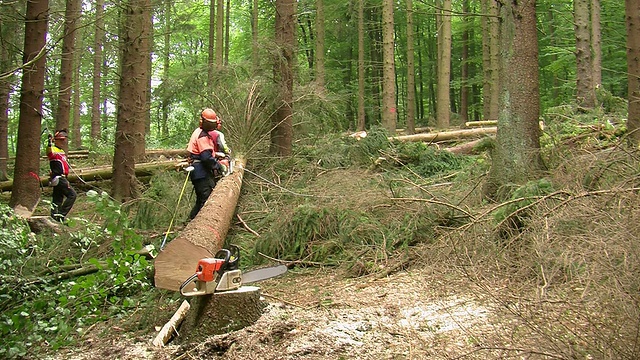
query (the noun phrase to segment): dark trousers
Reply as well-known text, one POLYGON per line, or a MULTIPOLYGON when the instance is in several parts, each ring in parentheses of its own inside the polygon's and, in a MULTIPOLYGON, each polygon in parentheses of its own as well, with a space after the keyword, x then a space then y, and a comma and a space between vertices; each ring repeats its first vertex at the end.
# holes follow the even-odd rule
POLYGON ((54 219, 60 221, 64 220, 64 219, 71 209, 76 199, 76 194, 75 190, 71 187, 68 180, 64 177, 59 177, 59 183, 53 189, 52 199, 51 216, 54 219))
POLYGON ((193 184, 196 195, 196 201, 193 207, 189 216, 190 221, 194 219, 206 202, 216 184, 216 183, 212 177, 207 177, 205 178, 192 180, 192 184, 193 184))

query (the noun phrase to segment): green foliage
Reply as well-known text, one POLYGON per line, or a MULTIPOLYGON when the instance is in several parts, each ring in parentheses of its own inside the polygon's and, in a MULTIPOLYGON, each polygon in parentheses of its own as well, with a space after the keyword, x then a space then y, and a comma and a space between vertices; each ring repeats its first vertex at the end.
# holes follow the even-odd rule
MULTIPOLYGON (((503 206, 494 213, 494 218, 498 223, 504 220, 521 209, 535 202, 541 197, 549 194, 554 191, 553 185, 549 179, 544 178, 527 182, 525 185, 517 187, 512 193, 510 199, 505 206, 503 206)), ((523 213, 519 216, 522 217, 523 213)))
POLYGON ((423 177, 429 177, 440 174, 447 173, 459 170, 473 162, 473 158, 465 156, 460 156, 447 151, 440 151, 429 145, 421 142, 408 142, 404 143, 399 143, 396 147, 396 155, 401 162, 407 166, 414 172, 423 177))
POLYGON ((130 230, 128 221, 118 205, 104 193, 88 192, 88 196, 94 203, 96 211, 106 221, 100 226, 87 222, 84 227, 71 237, 71 241, 83 240, 85 245, 98 242, 104 245, 107 238, 110 246, 109 254, 105 259, 91 258, 82 262, 86 250, 63 259, 57 259, 59 264, 77 264, 81 267, 95 269, 87 275, 65 280, 65 273, 48 274, 57 267, 42 268, 41 257, 61 239, 51 238, 39 239, 30 232, 27 224, 11 214, 11 210, 5 206, 1 209, 3 225, 2 231, 11 230, 13 235, 0 237, 0 251, 3 280, 0 284, 0 333, 3 338, 3 344, 0 348, 0 358, 30 357, 45 342, 53 349, 69 344, 82 335, 91 324, 109 318, 124 316, 137 307, 136 296, 151 287, 146 275, 150 265, 146 259, 135 253, 141 243, 140 237, 130 230))

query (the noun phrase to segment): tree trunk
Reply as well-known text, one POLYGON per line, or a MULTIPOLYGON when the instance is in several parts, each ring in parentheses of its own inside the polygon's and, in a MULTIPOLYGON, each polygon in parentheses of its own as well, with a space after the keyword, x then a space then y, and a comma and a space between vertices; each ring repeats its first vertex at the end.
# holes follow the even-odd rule
POLYGON ((409 135, 390 137, 389 140, 394 140, 402 142, 432 142, 447 141, 488 135, 495 134, 498 129, 495 127, 487 127, 483 128, 465 129, 460 130, 429 133, 422 133, 409 135))
POLYGON ((629 140, 635 146, 640 145, 640 0, 625 0, 626 25, 627 37, 627 56, 628 78, 628 112, 627 129, 629 133, 629 140))
POLYGON ((148 45, 148 28, 145 23, 145 9, 149 9, 149 0, 129 0, 124 9, 126 17, 122 36, 123 40, 122 63, 118 101, 118 108, 113 169, 113 197, 120 201, 127 201, 137 196, 137 181, 135 174, 136 147, 140 142, 144 143, 144 125, 147 106, 147 56, 149 56, 148 45))
MULTIPOLYGON (((77 27, 77 22, 80 15, 80 0, 67 0, 66 5, 61 59, 57 109, 56 116, 56 130, 63 129, 70 129, 70 119, 71 99, 73 79, 73 65, 77 27)), ((64 146, 64 150, 68 151, 68 142, 64 146)))
POLYGON ((406 0, 407 22, 407 105, 407 113, 406 126, 408 134, 415 134, 415 128, 416 106, 415 93, 415 80, 414 39, 414 27, 413 16, 414 12, 412 0, 406 0))
POLYGON ((24 66, 20 99, 20 109, 16 158, 14 173, 14 179, 16 186, 12 192, 9 204, 14 209, 23 208, 30 212, 33 211, 40 199, 41 192, 38 174, 40 170, 40 140, 42 116, 42 98, 44 90, 45 60, 49 4, 48 0, 35 0, 27 2, 23 59, 24 66))
POLYGON ((500 35, 502 54, 502 61, 500 71, 500 105, 501 111, 499 116, 496 146, 491 153, 492 161, 488 181, 484 190, 485 195, 491 198, 499 199, 510 194, 497 192, 505 185, 511 183, 523 183, 531 179, 542 167, 539 138, 540 134, 539 121, 540 105, 538 71, 538 49, 535 6, 535 1, 508 0, 502 3, 500 11, 501 21, 500 35))
POLYGON ((488 120, 493 120, 498 118, 499 108, 499 93, 500 89, 499 84, 499 23, 497 2, 492 0, 482 0, 483 13, 488 15, 482 18, 483 30, 483 88, 482 92, 483 96, 483 119, 488 120))
POLYGON ((600 0, 591 0, 591 40, 592 62, 592 80, 593 84, 592 88, 595 89, 602 84, 602 58, 601 41, 602 37, 600 20, 601 16, 601 11, 600 0))
POLYGON ((208 50, 208 56, 207 77, 208 81, 207 83, 208 87, 207 91, 209 95, 213 94, 215 62, 215 52, 214 54, 215 46, 215 29, 216 31, 215 22, 215 18, 216 4, 215 0, 210 0, 209 11, 209 27, 208 50))
POLYGON ((325 41, 325 20, 323 0, 316 0, 316 18, 315 25, 316 29, 315 46, 315 53, 316 57, 315 64, 315 82, 317 87, 323 92, 325 85, 325 47, 324 49, 325 41))
POLYGON ((463 27, 462 34, 461 75, 460 106, 459 113, 461 122, 464 123, 468 121, 469 117, 469 97, 470 93, 469 80, 469 66, 470 30, 471 28, 470 23, 472 19, 469 15, 470 8, 469 7, 469 0, 464 0, 463 5, 463 27))
POLYGON ((229 65, 229 43, 232 39, 229 39, 230 35, 229 30, 230 32, 231 16, 231 0, 227 0, 226 10, 225 11, 224 34, 224 65, 227 66, 229 65))
POLYGON ((451 0, 443 0, 442 5, 442 9, 440 14, 441 24, 441 28, 438 32, 438 73, 436 115, 436 126, 441 129, 448 127, 450 122, 450 108, 451 104, 450 97, 451 58, 451 0))
MULTIPOLYGON (((113 178, 113 168, 110 166, 104 166, 102 167, 98 167, 83 169, 72 170, 67 178, 72 183, 82 183, 95 180, 98 181, 105 180, 113 178)), ((150 176, 159 171, 169 171, 174 170, 177 166, 176 160, 166 160, 164 161, 157 161, 145 163, 138 163, 135 167, 135 176, 137 177, 150 176)), ((12 191, 14 182, 10 180, 0 182, 0 191, 12 191)), ((48 186, 49 179, 46 177, 40 178, 40 186, 44 187, 48 186)))
POLYGON ((358 0, 358 104, 357 125, 356 129, 359 131, 365 131, 365 75, 364 52, 365 51, 364 44, 364 0, 358 0))
POLYGON ((588 109, 594 108, 595 104, 595 94, 593 86, 592 73, 591 47, 589 13, 589 0, 574 0, 574 20, 576 43, 576 99, 578 106, 588 109))
MULTIPOLYGON (((165 28, 164 33, 163 56, 162 83, 165 86, 169 87, 169 73, 171 53, 171 17, 172 0, 164 0, 164 26, 165 28)), ((170 106, 170 100, 168 95, 164 94, 163 93, 161 101, 162 116, 159 128, 161 137, 165 138, 169 136, 169 129, 168 122, 170 106)))
POLYGON ((101 81, 103 54, 104 28, 104 0, 96 0, 95 9, 95 28, 93 52, 93 76, 91 120, 91 142, 92 146, 96 146, 101 136, 101 115, 100 110, 101 106, 101 81))
POLYGON ((155 287, 176 291, 179 291, 180 286, 187 278, 193 274, 200 259, 214 256, 216 252, 222 248, 233 217, 241 189, 245 162, 241 160, 237 160, 234 172, 230 175, 220 180, 204 206, 198 214, 175 239, 171 241, 160 252, 155 260, 155 287))
POLYGON ((276 0, 275 33, 278 55, 275 60, 274 65, 274 78, 279 89, 279 98, 276 111, 272 117, 273 130, 271 132, 271 152, 283 156, 288 156, 292 154, 293 131, 292 107, 293 97, 293 71, 295 40, 295 25, 294 0, 276 0))
MULTIPOLYGON (((82 51, 76 51, 74 55, 74 60, 73 73, 74 77, 73 82, 73 93, 72 111, 71 134, 72 149, 79 149, 82 147, 81 124, 80 96, 81 86, 80 87, 81 76, 80 72, 81 66, 81 57, 83 53, 82 51)), ((82 30, 79 30, 80 35, 77 42, 78 48, 82 48, 82 30)))
POLYGON ((383 62, 382 105, 382 125, 392 135, 395 131, 397 123, 397 116, 395 82, 395 62, 394 39, 394 0, 383 0, 382 14, 383 62))
POLYGON ((258 71, 260 63, 259 60, 259 52, 258 33, 259 35, 258 26, 258 0, 253 0, 252 5, 251 25, 252 35, 252 57, 253 71, 255 75, 258 71))
POLYGON ((224 0, 217 0, 216 37, 216 69, 219 70, 223 68, 224 46, 224 0))
MULTIPOLYGON (((17 65, 15 47, 11 46, 12 45, 18 31, 17 22, 13 23, 3 22, 0 16, 0 37, 3 39, 0 42, 0 74, 8 74, 0 77, 0 181, 4 181, 8 179, 7 165, 8 151, 8 120, 10 95, 13 81, 15 81, 16 77, 7 73, 17 65)), ((17 3, 13 2, 4 2, 0 4, 0 13, 5 14, 18 14, 17 3)))

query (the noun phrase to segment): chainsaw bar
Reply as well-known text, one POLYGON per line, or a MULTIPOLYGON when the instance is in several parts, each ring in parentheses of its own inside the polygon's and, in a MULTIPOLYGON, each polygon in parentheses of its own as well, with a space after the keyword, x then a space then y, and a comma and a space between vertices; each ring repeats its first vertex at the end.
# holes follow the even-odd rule
POLYGON ((283 274, 287 272, 287 265, 278 265, 278 266, 263 268, 250 271, 242 274, 242 284, 248 284, 257 282, 271 278, 276 277, 283 274))

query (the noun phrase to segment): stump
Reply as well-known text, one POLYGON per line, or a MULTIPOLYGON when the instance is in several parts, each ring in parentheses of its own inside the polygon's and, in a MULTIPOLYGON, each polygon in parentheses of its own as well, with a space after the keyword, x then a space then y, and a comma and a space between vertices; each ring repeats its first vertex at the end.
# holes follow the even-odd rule
POLYGON ((263 313, 266 303, 261 299, 259 287, 243 286, 236 290, 216 293, 209 295, 192 297, 190 311, 183 323, 180 330, 181 336, 176 339, 180 343, 198 342, 210 336, 223 334, 242 329, 255 323, 263 313))

